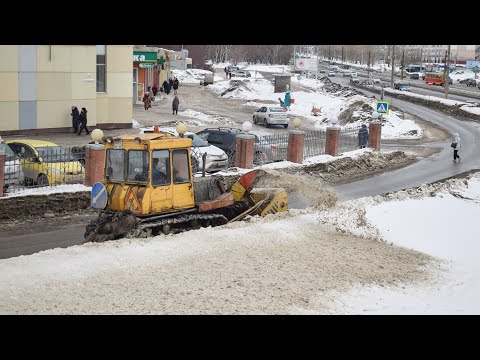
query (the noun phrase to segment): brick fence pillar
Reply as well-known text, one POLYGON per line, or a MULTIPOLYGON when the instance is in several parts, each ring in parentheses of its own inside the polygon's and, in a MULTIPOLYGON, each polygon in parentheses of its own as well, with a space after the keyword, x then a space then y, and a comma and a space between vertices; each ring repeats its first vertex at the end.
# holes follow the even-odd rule
POLYGON ((106 155, 105 145, 99 144, 86 144, 85 169, 85 186, 93 186, 97 182, 102 182, 104 179, 105 153, 106 155))
POLYGON ((297 130, 290 130, 289 133, 287 153, 287 160, 291 162, 299 163, 303 163, 304 143, 305 132, 297 130))
POLYGON ((380 150, 381 140, 381 135, 382 123, 377 121, 375 121, 369 124, 368 146, 368 147, 373 148, 376 150, 380 150))
POLYGON ((5 160, 6 158, 5 153, 0 150, 0 197, 3 197, 4 195, 4 176, 5 164, 5 160))
POLYGON ((235 165, 236 167, 249 169, 253 168, 255 135, 246 134, 240 134, 236 136, 236 154, 235 165))
POLYGON ((325 152, 327 154, 333 156, 338 156, 339 149, 340 135, 340 127, 338 126, 330 126, 332 127, 327 127, 326 137, 325 152))

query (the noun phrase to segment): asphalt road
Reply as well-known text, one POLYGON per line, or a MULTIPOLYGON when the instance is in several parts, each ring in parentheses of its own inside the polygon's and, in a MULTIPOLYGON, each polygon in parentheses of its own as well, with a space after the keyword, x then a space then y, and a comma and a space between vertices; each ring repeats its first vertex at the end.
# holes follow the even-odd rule
POLYGON ((86 225, 91 219, 86 219, 85 223, 67 225, 53 231, 38 232, 18 235, 14 233, 0 232, 0 259, 13 257, 23 255, 30 255, 41 251, 59 247, 64 248, 75 245, 81 244, 85 241, 83 236, 86 225))
MULTIPOLYGON (((465 101, 478 101, 480 98, 480 89, 477 87, 468 87, 464 84, 454 83, 449 86, 449 99, 465 101)), ((444 91, 444 87, 425 84, 425 80, 412 80, 404 76, 403 80, 408 82, 411 87, 411 92, 426 95, 443 97, 444 91)), ((372 72, 372 78, 378 78, 384 82, 389 86, 391 79, 391 73, 372 72)), ((348 70, 357 72, 358 76, 362 78, 368 78, 368 72, 361 70, 352 68, 348 70)), ((331 65, 326 62, 321 66, 328 71, 331 65)), ((394 81, 399 81, 401 80, 400 76, 394 76, 394 81)), ((341 77, 343 76, 342 72, 338 72, 336 76, 341 77)), ((326 75, 326 73, 322 73, 322 77, 326 75)))
MULTIPOLYGON (((336 190, 339 192, 341 201, 380 194, 404 189, 439 180, 465 172, 472 169, 480 169, 480 123, 461 119, 420 105, 385 96, 384 100, 389 101, 392 106, 441 126, 452 133, 459 132, 462 143, 462 148, 459 152, 461 162, 453 162, 453 150, 450 146, 451 140, 429 145, 443 147, 442 151, 430 157, 418 161, 412 165, 371 178, 347 184, 336 186, 336 190)), ((343 80, 332 78, 333 81, 343 83, 343 80)), ((362 89, 361 91, 367 94, 374 94, 362 89)))

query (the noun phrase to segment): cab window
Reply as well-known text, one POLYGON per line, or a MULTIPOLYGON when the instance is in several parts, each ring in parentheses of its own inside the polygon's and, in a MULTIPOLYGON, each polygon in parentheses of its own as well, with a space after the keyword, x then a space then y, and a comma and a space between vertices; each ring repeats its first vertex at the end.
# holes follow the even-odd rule
POLYGON ((120 181, 125 181, 125 150, 121 149, 107 149, 106 160, 105 178, 109 180, 120 181))
POLYGON ((190 171, 188 157, 188 152, 185 148, 180 150, 173 150, 172 158, 173 168, 173 175, 175 184, 188 183, 190 182, 190 171))
POLYGON ((152 186, 159 186, 166 185, 170 184, 170 154, 169 150, 157 150, 152 152, 152 186))
POLYGON ((142 150, 129 150, 128 152, 127 181, 146 182, 148 181, 149 167, 149 155, 148 151, 142 150))

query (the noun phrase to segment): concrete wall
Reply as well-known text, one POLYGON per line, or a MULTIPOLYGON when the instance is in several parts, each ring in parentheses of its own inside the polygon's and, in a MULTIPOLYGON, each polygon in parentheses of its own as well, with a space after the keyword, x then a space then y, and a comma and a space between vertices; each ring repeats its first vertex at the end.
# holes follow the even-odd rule
POLYGON ((96 93, 96 45, 0 45, 0 126, 0 132, 13 133, 18 131, 27 132, 34 129, 59 129, 71 127, 71 106, 87 107, 88 126, 107 124, 111 127, 117 123, 121 128, 129 125, 132 119, 132 63, 133 45, 107 45, 106 62, 107 76, 105 93, 96 93))
POLYGON ((4 130, 8 130, 13 127, 17 129, 19 125, 18 102, 19 93, 18 88, 18 46, 14 45, 5 45, 0 47, 0 85, 0 131, 4 130))

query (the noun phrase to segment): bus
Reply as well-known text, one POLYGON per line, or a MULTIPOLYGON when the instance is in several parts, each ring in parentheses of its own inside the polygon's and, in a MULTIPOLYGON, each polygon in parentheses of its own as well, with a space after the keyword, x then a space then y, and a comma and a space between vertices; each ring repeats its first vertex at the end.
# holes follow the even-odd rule
POLYGON ((405 68, 406 73, 409 75, 412 73, 418 73, 422 72, 422 73, 426 71, 426 67, 422 65, 410 65, 405 68))
MULTIPOLYGON (((443 86, 444 84, 445 79, 444 78, 444 73, 428 72, 426 74, 425 72, 425 77, 424 79, 427 84, 432 85, 438 85, 443 86)), ((452 84, 452 81, 450 77, 449 78, 449 84, 452 84)))

